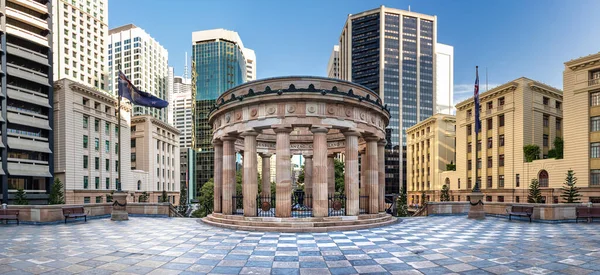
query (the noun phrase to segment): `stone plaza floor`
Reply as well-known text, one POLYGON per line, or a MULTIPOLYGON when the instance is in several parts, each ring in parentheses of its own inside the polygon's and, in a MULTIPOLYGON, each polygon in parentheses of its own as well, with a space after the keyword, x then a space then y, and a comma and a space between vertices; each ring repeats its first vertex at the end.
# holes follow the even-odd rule
POLYGON ((147 274, 343 274, 451 274, 600 274, 600 223, 558 224, 532 223, 495 218, 478 221, 469 220, 464 216, 446 216, 442 217, 410 218, 391 226, 367 230, 323 233, 267 233, 234 231, 208 226, 195 219, 131 217, 127 222, 113 222, 108 219, 99 219, 82 222, 39 226, 29 225, 0 225, 0 274, 147 274))

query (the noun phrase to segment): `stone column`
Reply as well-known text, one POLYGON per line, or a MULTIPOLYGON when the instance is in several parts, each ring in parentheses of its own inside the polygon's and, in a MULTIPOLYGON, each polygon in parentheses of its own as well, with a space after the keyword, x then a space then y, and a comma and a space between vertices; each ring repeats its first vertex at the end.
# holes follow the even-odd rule
POLYGON ((386 208, 385 199, 385 146, 387 142, 384 138, 377 143, 378 159, 378 183, 379 205, 379 212, 385 212, 385 206, 386 208))
POLYGON ((231 136, 227 136, 222 139, 223 141, 223 161, 222 168, 223 172, 222 187, 222 213, 226 215, 230 215, 233 213, 232 196, 235 195, 236 174, 236 154, 234 145, 236 138, 231 136))
POLYGON ((335 167, 334 154, 328 154, 327 157, 327 175, 328 191, 328 195, 333 196, 335 193, 335 167))
POLYGON ((305 168, 304 182, 305 198, 310 197, 311 199, 305 199, 305 203, 306 203, 308 207, 312 207, 312 196, 313 188, 312 182, 313 172, 313 155, 304 155, 305 161, 304 170, 305 168))
POLYGON ((312 210, 314 217, 324 217, 328 216, 328 199, 327 195, 328 191, 327 166, 327 133, 329 129, 322 127, 312 127, 311 130, 313 134, 313 163, 312 180, 313 190, 312 188, 313 206, 312 210))
POLYGON ((243 190, 243 198, 244 216, 249 217, 255 217, 257 214, 257 209, 256 202, 258 190, 257 176, 257 157, 256 146, 257 148, 256 138, 258 135, 257 131, 249 130, 250 131, 243 132, 241 136, 244 137, 243 178, 243 182, 242 186, 243 190))
POLYGON ((293 129, 291 126, 286 126, 282 125, 273 127, 276 134, 276 158, 277 162, 276 177, 276 217, 291 217, 291 193, 292 189, 291 182, 290 140, 289 136, 293 129))
POLYGON ((217 139, 213 141, 214 153, 214 172, 213 176, 214 186, 214 196, 213 213, 222 213, 222 202, 221 200, 223 188, 223 144, 221 140, 217 139))
POLYGON ((367 191, 365 178, 367 165, 367 159, 365 151, 361 152, 360 153, 361 166, 360 169, 360 196, 367 196, 367 191))
POLYGON ((379 172, 378 165, 378 158, 377 143, 380 139, 376 137, 366 137, 365 139, 367 143, 367 163, 365 179, 366 181, 366 189, 369 196, 369 214, 377 214, 379 211, 379 203, 378 201, 379 197, 378 190, 379 192, 378 182, 379 184, 378 177, 379 172))
POLYGON ((261 190, 262 188, 261 197, 266 198, 270 198, 271 196, 271 192, 270 187, 271 189, 270 176, 271 178, 270 172, 270 168, 271 164, 270 159, 272 155, 273 154, 265 153, 260 154, 260 155, 262 159, 262 173, 261 177, 262 181, 261 190))
POLYGON ((356 131, 351 130, 344 132, 346 145, 345 152, 345 184, 346 206, 346 214, 349 216, 358 216, 360 212, 359 205, 359 182, 358 159, 358 137, 361 135, 356 131))

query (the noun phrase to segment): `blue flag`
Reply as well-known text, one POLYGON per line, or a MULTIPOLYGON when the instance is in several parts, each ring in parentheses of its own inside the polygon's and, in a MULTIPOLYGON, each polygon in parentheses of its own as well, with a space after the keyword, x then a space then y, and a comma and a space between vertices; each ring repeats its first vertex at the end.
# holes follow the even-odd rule
POLYGON ((474 89, 474 101, 475 109, 474 107, 475 117, 475 133, 478 134, 481 130, 480 111, 479 90, 478 66, 476 66, 476 77, 474 89))
POLYGON ((168 102, 157 97, 149 93, 138 90, 127 78, 121 71, 119 71, 118 86, 118 90, 119 96, 126 98, 133 104, 143 106, 157 108, 164 108, 168 106, 168 102))

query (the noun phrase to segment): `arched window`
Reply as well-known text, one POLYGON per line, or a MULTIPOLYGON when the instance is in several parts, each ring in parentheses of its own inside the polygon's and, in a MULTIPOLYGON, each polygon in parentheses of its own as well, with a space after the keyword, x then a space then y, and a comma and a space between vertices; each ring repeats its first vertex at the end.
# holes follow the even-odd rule
POLYGON ((545 170, 541 170, 538 175, 539 186, 542 187, 548 187, 549 185, 549 179, 548 172, 545 170))
POLYGON ((137 185, 137 190, 141 190, 141 180, 138 180, 137 185))

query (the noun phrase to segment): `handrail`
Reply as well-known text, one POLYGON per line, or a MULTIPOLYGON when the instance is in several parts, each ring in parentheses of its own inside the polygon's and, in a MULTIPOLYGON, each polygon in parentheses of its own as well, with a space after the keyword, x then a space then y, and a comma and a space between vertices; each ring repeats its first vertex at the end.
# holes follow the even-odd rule
POLYGON ((169 203, 169 217, 185 217, 179 213, 171 203, 169 203))
POLYGON ((424 203, 423 203, 422 207, 415 212, 412 216, 414 217, 421 216, 427 216, 428 212, 427 214, 427 202, 426 202, 424 203), (423 215, 423 212, 425 212, 425 215, 423 215))
POLYGON ((600 78, 595 78, 597 79, 590 79, 588 82, 588 86, 590 86, 600 84, 600 78))

